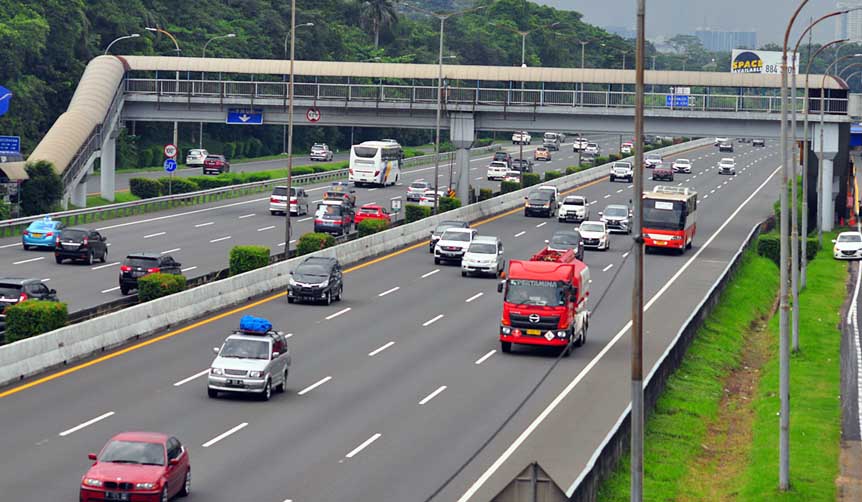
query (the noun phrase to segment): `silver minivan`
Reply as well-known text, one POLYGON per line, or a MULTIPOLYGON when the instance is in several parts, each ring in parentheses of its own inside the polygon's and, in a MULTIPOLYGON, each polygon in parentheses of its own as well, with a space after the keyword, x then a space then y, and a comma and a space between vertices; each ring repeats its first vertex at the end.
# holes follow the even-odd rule
POLYGON ((214 351, 217 355, 211 365, 208 377, 208 397, 217 398, 220 392, 235 393, 258 394, 263 401, 269 400, 273 391, 285 392, 291 358, 283 332, 269 330, 264 333, 256 333, 239 331, 227 337, 221 347, 214 347, 214 351))
POLYGON ((465 277, 472 274, 487 274, 497 276, 504 270, 503 247, 502 243, 498 237, 494 236, 476 236, 470 244, 462 258, 461 265, 461 276, 465 277))
MULTIPOLYGON (((290 209, 291 215, 307 215, 309 211, 309 197, 304 188, 291 186, 290 209)), ((280 214, 284 214, 287 209, 287 186, 274 186, 270 199, 270 213, 273 215, 280 214)))

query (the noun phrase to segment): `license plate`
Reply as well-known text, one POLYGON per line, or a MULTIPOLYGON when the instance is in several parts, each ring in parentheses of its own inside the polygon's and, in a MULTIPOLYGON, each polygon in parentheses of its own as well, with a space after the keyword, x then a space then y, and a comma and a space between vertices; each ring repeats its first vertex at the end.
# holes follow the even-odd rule
POLYGON ((241 380, 233 379, 229 379, 227 380, 226 381, 226 385, 230 386, 239 387, 243 387, 245 383, 241 380))
POLYGON ((656 241, 658 245, 664 246, 668 244, 667 243, 666 241, 656 241))
POLYGON ((542 335, 542 331, 537 329, 527 329, 526 332, 527 335, 538 336, 542 335))
POLYGON ((42 238, 43 236, 43 234, 41 233, 33 233, 32 236, 34 238, 42 238))
POLYGON ((120 501, 130 501, 130 496, 128 493, 120 492, 105 492, 105 500, 120 501))

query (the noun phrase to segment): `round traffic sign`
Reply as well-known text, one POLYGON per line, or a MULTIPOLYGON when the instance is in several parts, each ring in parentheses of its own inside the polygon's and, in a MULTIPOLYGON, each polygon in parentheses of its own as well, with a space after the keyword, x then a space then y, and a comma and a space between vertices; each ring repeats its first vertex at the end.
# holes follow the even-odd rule
POLYGON ((169 173, 174 172, 177 168, 177 162, 173 159, 168 158, 164 162, 164 170, 169 173))
POLYGON ((320 120, 321 114, 320 110, 316 107, 310 107, 306 113, 306 117, 309 122, 316 122, 320 120))
POLYGON ((175 158, 177 155, 177 147, 172 144, 168 144, 164 146, 164 153, 165 157, 171 158, 175 158))

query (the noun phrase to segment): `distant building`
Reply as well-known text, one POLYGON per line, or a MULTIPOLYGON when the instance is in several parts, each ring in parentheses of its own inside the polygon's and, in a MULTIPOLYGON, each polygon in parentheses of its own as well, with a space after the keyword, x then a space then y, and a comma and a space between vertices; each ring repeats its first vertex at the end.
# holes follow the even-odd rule
MULTIPOLYGON (((847 38, 852 41, 857 42, 862 42, 862 10, 858 11, 853 11, 841 16, 837 16, 836 21, 836 38, 839 39, 847 38)), ((862 7, 862 0, 841 0, 836 3, 839 10, 862 7)))
POLYGON ((636 38, 636 31, 634 28, 618 26, 607 26, 603 28, 608 32, 619 36, 625 39, 632 39, 636 38))
POLYGON ((757 46, 757 37, 756 32, 728 31, 720 31, 708 29, 700 29, 695 32, 695 36, 700 40, 705 49, 711 52, 728 52, 734 49, 755 49, 757 46))

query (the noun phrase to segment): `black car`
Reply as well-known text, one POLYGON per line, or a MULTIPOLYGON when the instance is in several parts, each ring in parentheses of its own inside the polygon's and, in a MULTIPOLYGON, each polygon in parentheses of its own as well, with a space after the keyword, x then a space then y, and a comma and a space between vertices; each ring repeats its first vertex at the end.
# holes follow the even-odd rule
POLYGON ((47 287, 41 279, 31 278, 0 278, 0 331, 5 331, 5 309, 10 306, 26 300, 37 300, 58 301, 56 291, 47 287))
POLYGON ((578 231, 556 231, 552 236, 550 240, 546 240, 547 248, 554 251, 566 251, 570 249, 574 250, 576 258, 579 260, 583 260, 584 252, 584 243, 578 231))
POLYGON ((449 228, 469 228, 469 223, 455 220, 445 220, 440 222, 437 226, 431 233, 429 247, 429 252, 433 254, 436 243, 445 230, 449 228))
POLYGON ((512 165, 512 159, 511 155, 507 152, 503 151, 496 151, 492 160, 493 161, 499 161, 506 162, 507 165, 510 166, 512 165))
POLYGON ((732 143, 728 141, 729 142, 724 142, 719 145, 719 152, 733 152, 734 148, 732 143))
POLYGON ((328 204, 320 206, 314 220, 314 232, 331 233, 329 234, 341 235, 349 233, 354 220, 354 212, 351 205, 346 204, 328 204))
POLYGON ((765 147, 765 139, 761 138, 754 138, 756 139, 752 139, 751 144, 752 142, 752 147, 765 147))
POLYGON ((557 213, 557 203, 553 193, 548 190, 538 190, 528 195, 524 211, 525 216, 530 216, 537 214, 547 217, 551 217, 557 213))
POLYGON ((337 259, 329 257, 308 257, 299 264, 291 273, 287 294, 288 303, 293 303, 297 300, 304 301, 321 301, 328 305, 333 301, 341 301, 343 292, 343 279, 341 266, 337 259))
POLYGON ((61 264, 65 259, 82 260, 91 266, 95 259, 99 259, 102 263, 106 262, 108 252, 107 239, 97 231, 89 229, 72 227, 74 228, 66 228, 56 240, 54 252, 56 263, 61 264))
POLYGON ((161 255, 157 253, 139 253, 127 255, 120 266, 119 283, 122 294, 127 295, 131 289, 137 289, 138 278, 154 273, 174 274, 178 275, 182 275, 181 264, 177 262, 169 255, 161 255))
POLYGON ((528 159, 513 159, 511 167, 512 169, 523 173, 533 173, 533 161, 528 159))

